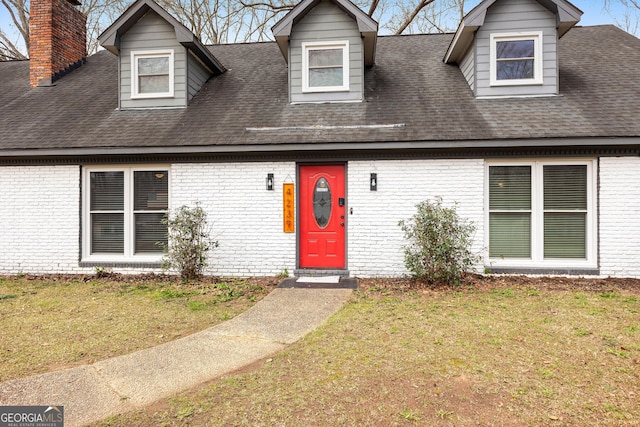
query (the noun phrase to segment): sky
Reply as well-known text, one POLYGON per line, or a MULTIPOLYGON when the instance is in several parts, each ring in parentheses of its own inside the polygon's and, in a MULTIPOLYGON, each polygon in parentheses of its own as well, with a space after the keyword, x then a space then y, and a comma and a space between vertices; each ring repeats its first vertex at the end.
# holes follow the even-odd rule
MULTIPOLYGON (((614 0, 615 4, 609 14, 604 8, 604 2, 601 0, 569 0, 573 4, 583 12, 579 25, 585 26, 607 24, 615 24, 616 20, 620 22, 624 22, 624 17, 625 8, 618 2, 614 0)), ((465 3, 465 11, 467 12, 480 3, 480 0, 467 0, 465 3)))
MULTIPOLYGON (((624 23, 624 18, 625 8, 621 6, 618 2, 614 1, 616 5, 612 10, 608 11, 604 10, 604 4, 602 0, 575 0, 571 2, 584 12, 581 20, 579 24, 584 26, 593 25, 609 24, 624 23)), ((0 28, 7 33, 15 34, 11 39, 20 40, 13 26, 8 12, 2 7, 0 7, 0 28)), ((470 10, 480 2, 480 0, 467 0, 465 7, 466 11, 470 10)), ((640 26, 636 30, 636 36, 640 35, 640 26)), ((640 16, 640 11, 636 11, 636 16, 640 16)))

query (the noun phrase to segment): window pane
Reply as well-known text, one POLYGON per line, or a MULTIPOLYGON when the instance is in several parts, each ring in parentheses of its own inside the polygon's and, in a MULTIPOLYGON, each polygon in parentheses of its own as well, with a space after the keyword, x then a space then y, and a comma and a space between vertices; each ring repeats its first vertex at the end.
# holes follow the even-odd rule
POLYGON ((139 213, 135 215, 135 253, 139 253, 143 252, 150 253, 155 253, 162 252, 162 247, 157 244, 157 242, 167 243, 167 227, 161 223, 166 214, 163 213, 139 213))
POLYGON ((124 253, 124 214, 99 213, 101 214, 91 214, 91 253, 124 253))
POLYGON ((309 87, 318 87, 343 86, 343 72, 342 68, 323 68, 321 69, 315 69, 309 70, 309 87))
POLYGON ((150 58, 138 58, 138 74, 142 75, 151 74, 169 74, 169 57, 152 57, 150 58))
POLYGON ((341 66, 343 65, 343 49, 340 48, 336 49, 313 49, 308 51, 309 57, 309 66, 310 68, 314 67, 341 66))
POLYGON ((586 214, 582 213, 545 213, 544 218, 544 258, 586 258, 586 214))
POLYGON ((170 91, 169 84, 169 75, 159 75, 157 76, 139 76, 139 86, 138 84, 139 93, 164 93, 170 91))
POLYGON ((587 210, 587 165, 547 165, 543 167, 544 179, 544 210, 587 210))
POLYGON ((134 171, 134 210, 138 211, 143 210, 164 210, 168 209, 168 171, 164 170, 156 171, 134 171))
POLYGON ((531 210, 531 166, 491 166, 489 169, 489 205, 490 210, 531 210))
POLYGON ((320 229, 324 229, 327 226, 331 216, 332 202, 331 193, 329 185, 325 178, 320 178, 316 183, 314 191, 313 204, 313 210, 315 219, 317 224, 320 229))
POLYGON ((489 246, 489 256, 501 258, 531 258, 531 217, 529 213, 491 213, 489 220, 490 239, 489 246))
POLYGON ((510 41, 502 41, 496 42, 496 54, 498 59, 527 58, 533 58, 535 53, 535 44, 534 40, 514 40, 510 41))
POLYGON ((498 80, 528 79, 534 79, 534 60, 518 60, 498 61, 496 64, 496 76, 498 80))
POLYGON ((124 210, 124 173, 120 171, 118 172, 90 172, 90 210, 94 211, 99 210, 124 210))

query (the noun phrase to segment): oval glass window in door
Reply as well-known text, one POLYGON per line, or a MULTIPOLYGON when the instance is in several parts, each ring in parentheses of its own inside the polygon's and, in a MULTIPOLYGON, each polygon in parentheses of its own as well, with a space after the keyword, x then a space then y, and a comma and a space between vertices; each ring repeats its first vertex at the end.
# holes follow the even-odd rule
POLYGON ((325 178, 320 178, 316 183, 313 195, 313 211, 316 222, 319 228, 324 228, 328 225, 331 214, 332 203, 331 200, 331 193, 329 185, 325 178))

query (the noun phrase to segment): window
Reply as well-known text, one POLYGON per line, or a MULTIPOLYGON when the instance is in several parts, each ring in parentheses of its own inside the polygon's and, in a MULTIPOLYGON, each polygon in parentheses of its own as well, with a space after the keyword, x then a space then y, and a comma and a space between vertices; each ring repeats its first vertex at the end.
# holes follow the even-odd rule
POLYGON ((167 227, 161 223, 168 210, 168 168, 92 168, 85 170, 83 192, 85 196, 84 207, 83 259, 104 260, 137 260, 141 258, 158 259, 163 250, 156 242, 166 243, 167 227))
POLYGON ((492 86, 506 85, 543 84, 542 43, 542 32, 526 34, 515 33, 507 34, 492 34, 490 45, 490 82, 492 86))
POLYGON ((342 91, 349 90, 349 46, 348 41, 331 43, 302 43, 302 92, 319 92, 342 91))
POLYGON ((540 161, 515 164, 493 163, 488 165, 487 175, 488 197, 488 236, 489 258, 493 265, 507 265, 565 267, 578 266, 589 267, 594 266, 595 248, 595 191, 593 161, 550 162, 540 161))
POLYGON ((170 51, 135 51, 131 53, 132 74, 131 79, 131 98, 173 97, 174 93, 174 54, 172 50, 170 51))

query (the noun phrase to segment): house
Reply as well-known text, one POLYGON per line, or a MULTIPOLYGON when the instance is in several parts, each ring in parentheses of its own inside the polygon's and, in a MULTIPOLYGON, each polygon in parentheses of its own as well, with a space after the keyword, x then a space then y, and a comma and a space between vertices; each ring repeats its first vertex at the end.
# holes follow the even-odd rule
POLYGON ((473 249, 483 255, 477 270, 494 272, 583 274, 640 277, 640 40, 612 26, 579 27, 581 11, 565 0, 484 0, 465 17, 456 33, 379 37, 376 22, 347 0, 303 0, 273 27, 274 42, 204 46, 189 30, 151 0, 137 0, 99 38, 104 50, 88 57, 84 50, 84 21, 73 0, 32 0, 32 60, 0 64, 0 273, 92 273, 98 266, 126 273, 159 271, 161 255, 156 242, 165 239, 161 218, 177 206, 200 204, 207 212, 219 247, 214 251, 206 274, 232 276, 327 273, 357 276, 399 276, 405 274, 402 248, 405 242, 397 221, 411 217, 418 202, 438 196, 477 226, 473 249))

